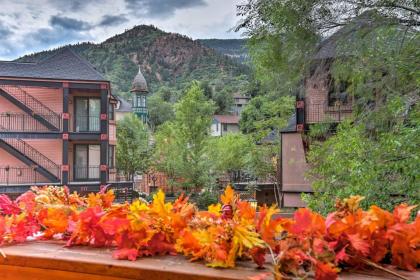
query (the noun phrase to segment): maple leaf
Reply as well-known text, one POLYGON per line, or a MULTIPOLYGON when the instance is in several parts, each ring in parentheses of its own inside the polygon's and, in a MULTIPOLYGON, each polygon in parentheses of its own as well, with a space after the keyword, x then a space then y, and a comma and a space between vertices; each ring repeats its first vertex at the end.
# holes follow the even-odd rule
POLYGON ((217 216, 220 216, 221 210, 222 205, 219 203, 217 204, 212 204, 208 206, 208 212, 213 214, 217 216))
POLYGON ((401 204, 394 208, 393 214, 396 221, 401 223, 405 223, 409 220, 411 211, 417 207, 417 205, 409 206, 406 204, 401 204))
POLYGON ((113 252, 112 256, 114 259, 123 260, 127 260, 134 261, 136 260, 138 255, 138 251, 137 249, 129 248, 122 248, 124 249, 119 249, 113 252))
POLYGON ((352 247, 359 253, 363 256, 367 256, 369 254, 370 250, 370 246, 368 242, 366 240, 362 239, 358 233, 354 234, 347 234, 348 240, 349 240, 352 247))
POLYGON ((224 192, 225 193, 221 195, 221 200, 224 205, 234 205, 237 199, 237 197, 231 185, 228 185, 225 190, 224 192))
POLYGON ((7 195, 0 195, 0 213, 7 215, 19 214, 21 211, 21 209, 12 201, 10 199, 7 195))
POLYGON ((36 196, 34 192, 28 191, 19 196, 15 201, 15 202, 21 209, 31 213, 33 212, 36 206, 36 202, 35 200, 36 196))
POLYGON ((299 208, 294 214, 294 218, 295 222, 291 227, 290 231, 295 234, 310 233, 320 235, 325 234, 325 221, 323 217, 318 214, 313 212, 306 208, 299 208))
POLYGON ((253 260, 258 266, 259 268, 263 268, 264 266, 266 254, 266 249, 264 248, 259 247, 255 247, 250 250, 250 254, 253 260))
POLYGON ((331 280, 338 279, 338 272, 339 270, 330 263, 325 263, 317 261, 315 265, 315 280, 331 280))

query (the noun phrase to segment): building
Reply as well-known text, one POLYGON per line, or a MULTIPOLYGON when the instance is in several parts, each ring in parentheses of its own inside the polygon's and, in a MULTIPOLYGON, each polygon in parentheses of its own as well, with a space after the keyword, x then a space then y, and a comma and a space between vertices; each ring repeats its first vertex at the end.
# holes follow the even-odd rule
POLYGON ((325 40, 319 45, 316 53, 312 61, 310 74, 305 78, 302 88, 297 95, 296 100, 295 113, 290 119, 287 127, 281 131, 281 185, 282 207, 302 207, 306 205, 301 199, 301 193, 312 193, 311 183, 305 176, 309 168, 306 158, 307 148, 307 144, 304 137, 311 129, 314 125, 321 124, 328 124, 334 130, 337 124, 344 120, 352 115, 353 101, 346 91, 348 84, 344 82, 338 84, 334 82, 329 71, 332 61, 340 55, 337 49, 338 41, 343 40, 352 40, 354 33, 358 29, 371 26, 371 23, 368 17, 360 17, 356 22, 342 28, 325 40))
POLYGON ((92 65, 68 48, 64 48, 57 51, 52 55, 36 63, 0 62, 0 192, 12 194, 22 193, 35 185, 66 185, 72 190, 83 192, 97 191, 102 187, 110 185, 120 186, 125 183, 116 182, 115 153, 116 131, 114 108, 117 101, 111 94, 111 84, 92 65))
POLYGON ((127 115, 133 112, 131 103, 120 97, 116 97, 117 101, 117 103, 115 107, 115 119, 117 122, 124 118, 127 115))
POLYGON ((236 94, 234 94, 234 102, 232 108, 232 110, 233 114, 238 115, 240 115, 242 112, 244 108, 249 102, 251 98, 247 96, 242 95, 238 93, 236 94))
POLYGON ((139 67, 139 70, 132 83, 132 87, 130 91, 133 95, 132 109, 135 114, 141 119, 142 119, 145 124, 148 123, 147 96, 149 92, 148 88, 147 83, 139 67))
POLYGON ((221 136, 225 135, 229 133, 236 133, 240 131, 239 128, 239 119, 240 119, 238 115, 215 115, 214 114, 213 119, 211 126, 211 135, 214 136, 221 136))

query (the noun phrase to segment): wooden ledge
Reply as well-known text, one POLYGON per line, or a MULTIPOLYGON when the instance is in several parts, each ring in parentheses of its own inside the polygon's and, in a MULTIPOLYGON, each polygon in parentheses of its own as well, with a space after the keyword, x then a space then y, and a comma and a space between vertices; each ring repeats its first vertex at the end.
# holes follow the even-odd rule
POLYGON ((112 249, 81 247, 64 248, 62 242, 30 242, 1 248, 7 258, 0 257, 1 280, 20 280, 27 279, 48 280, 53 279, 68 280, 79 279, 102 280, 119 280, 126 279, 149 280, 153 279, 168 280, 194 280, 204 280, 217 279, 242 280, 268 270, 257 270, 256 265, 250 262, 241 263, 234 269, 216 269, 207 267, 201 263, 190 262, 183 256, 146 257, 133 261, 116 260, 112 259, 112 249))
MULTIPOLYGON (((238 266, 234 269, 216 269, 207 267, 202 263, 191 263, 183 256, 146 257, 133 262, 112 259, 112 249, 102 248, 79 247, 63 248, 64 242, 49 242, 31 242, 0 248, 6 254, 6 258, 0 257, 0 270, 1 280, 21 280, 25 279, 48 280, 52 279, 69 280, 126 280, 130 279, 145 280, 213 280, 217 279, 226 280, 245 280, 260 273, 270 271, 270 265, 266 265, 268 269, 258 270, 253 262, 238 262, 238 266)), ((384 279, 399 279, 391 275, 376 271, 357 272, 346 272, 339 275, 341 280, 358 280, 367 279, 371 280, 384 279)), ((420 271, 412 273, 402 271, 397 271, 409 279, 420 279, 420 271)))

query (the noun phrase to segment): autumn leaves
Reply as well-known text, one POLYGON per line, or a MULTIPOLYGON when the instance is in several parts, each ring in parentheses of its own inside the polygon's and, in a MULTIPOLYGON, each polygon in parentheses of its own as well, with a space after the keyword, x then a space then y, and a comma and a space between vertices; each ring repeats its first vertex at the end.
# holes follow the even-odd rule
POLYGON ((415 206, 400 205, 391 213, 375 206, 366 211, 359 208, 360 197, 355 196, 337 203, 337 211, 329 214, 326 218, 305 208, 297 210, 292 219, 281 218, 277 207, 259 207, 258 212, 248 202, 240 200, 231 187, 227 187, 221 198, 221 204, 213 205, 206 211, 200 211, 183 196, 179 197, 175 202, 165 202, 165 194, 161 191, 155 194, 151 203, 136 201, 130 204, 113 204, 114 196, 112 192, 91 194, 87 197, 79 197, 76 193, 70 194, 67 188, 45 187, 35 188, 19 197, 15 202, 4 196, 0 196, 0 244, 23 242, 37 233, 39 239, 61 239, 67 241, 66 246, 81 245, 100 247, 108 246, 116 248, 112 257, 119 259, 135 260, 139 257, 168 254, 183 254, 193 261, 200 260, 212 267, 234 267, 238 259, 253 259, 260 267, 265 264, 267 254, 272 255, 275 278, 315 276, 316 279, 335 279, 340 269, 347 267, 359 267, 384 262, 390 263, 405 270, 415 270, 420 261, 420 216, 410 222, 410 213, 415 206))

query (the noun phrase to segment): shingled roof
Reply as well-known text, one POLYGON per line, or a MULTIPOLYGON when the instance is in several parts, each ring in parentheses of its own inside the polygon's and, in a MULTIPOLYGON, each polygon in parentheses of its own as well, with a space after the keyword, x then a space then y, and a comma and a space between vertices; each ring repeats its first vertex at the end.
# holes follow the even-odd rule
POLYGON ((72 80, 95 81, 106 81, 105 77, 100 73, 86 60, 81 57, 68 47, 56 51, 53 55, 35 63, 26 63, 11 61, 0 61, 0 77, 13 77, 26 78, 72 80))

